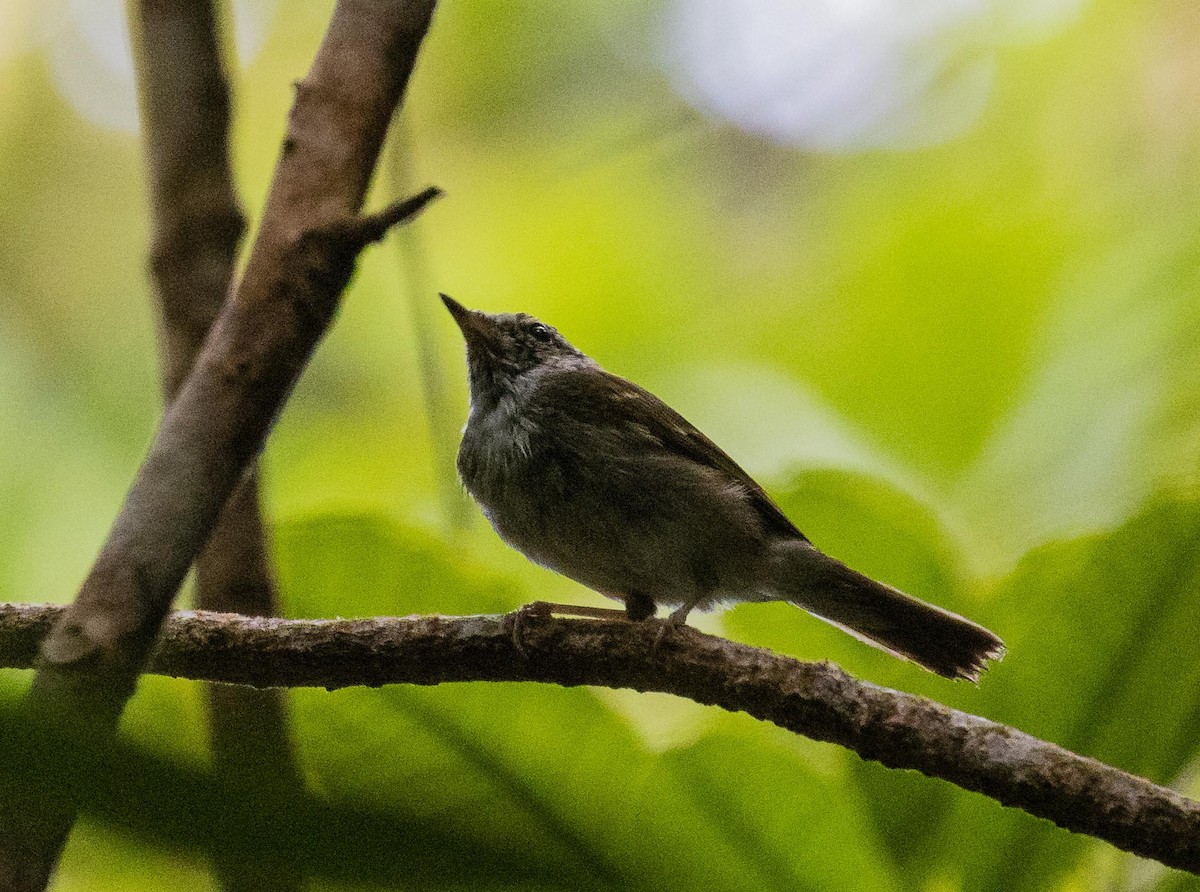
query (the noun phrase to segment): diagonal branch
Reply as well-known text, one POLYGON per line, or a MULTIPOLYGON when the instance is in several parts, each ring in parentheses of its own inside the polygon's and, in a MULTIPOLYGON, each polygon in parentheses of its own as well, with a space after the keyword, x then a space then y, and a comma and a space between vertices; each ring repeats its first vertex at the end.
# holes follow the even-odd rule
MULTIPOLYGON (((229 292, 245 221, 235 193, 229 155, 230 96, 221 61, 214 0, 137 0, 131 25, 139 47, 137 71, 141 88, 143 132, 154 233, 150 263, 160 315, 159 350, 165 400, 170 403, 186 377, 229 292)), ((286 700, 281 692, 211 684, 205 692, 216 769, 256 798, 297 794, 303 783, 289 736, 286 700)), ((198 608, 265 616, 279 613, 260 510, 257 465, 253 464, 234 491, 196 564, 195 604, 198 608)), ((218 857, 215 866, 224 890, 296 890, 303 886, 301 875, 284 864, 264 874, 245 863, 218 857)))
MULTIPOLYGON (((258 236, 239 287, 219 316, 192 371, 169 408, 104 545, 78 595, 43 642, 26 708, 36 721, 52 723, 100 748, 110 737, 185 574, 209 538, 224 505, 262 445, 270 427, 331 320, 360 250, 395 224, 411 218, 437 193, 434 189, 371 217, 356 218, 389 122, 407 83, 432 15, 435 0, 340 0, 309 75, 300 83, 258 236)), ((69 799, 38 800, 6 794, 0 801, 0 888, 44 889, 74 816, 69 799)))
MULTIPOLYGON (((183 611, 171 616, 149 670, 169 676, 263 687, 340 687, 400 683, 427 685, 459 681, 533 681, 569 686, 588 685, 668 693, 752 716, 814 739, 839 744, 888 767, 915 769, 1133 853, 1200 875, 1200 804, 1163 787, 1006 726, 911 695, 856 680, 832 664, 803 662, 685 628, 653 652, 654 626, 621 622, 528 620, 523 628, 528 660, 514 647, 509 616, 419 617, 348 620, 286 620, 183 611)), ((28 667, 39 641, 63 610, 57 606, 0 605, 0 667, 28 667)))

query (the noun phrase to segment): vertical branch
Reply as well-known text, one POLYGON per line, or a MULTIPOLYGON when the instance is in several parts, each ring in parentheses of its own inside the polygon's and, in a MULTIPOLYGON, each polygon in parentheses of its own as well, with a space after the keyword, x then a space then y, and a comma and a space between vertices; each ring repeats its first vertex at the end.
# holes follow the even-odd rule
MULTIPOLYGON (((210 538, 222 510, 261 448, 269 429, 333 318, 362 248, 413 217, 439 193, 434 188, 374 215, 358 216, 390 120, 408 82, 433 12, 434 0, 339 0, 311 70, 299 86, 255 245, 233 298, 225 303, 191 371, 169 407, 104 544, 76 598, 41 644, 35 677, 24 710, 26 719, 74 737, 82 754, 101 752, 109 743, 182 580, 210 538)), ((21 892, 45 888, 77 809, 69 784, 54 796, 36 795, 36 786, 20 781, 0 793, 0 889, 21 892)))
MULTIPOLYGON (((151 266, 159 312, 159 350, 165 401, 171 402, 190 369, 229 292, 245 223, 236 195, 229 157, 230 94, 223 70, 213 0, 137 0, 132 25, 139 51, 138 70, 153 231, 151 266)), ((290 741, 284 692, 209 685, 205 693, 215 766, 252 799, 279 799, 297 793, 303 785, 290 741)), ((260 511, 256 464, 251 466, 229 500, 197 564, 196 606, 200 609, 260 616, 273 616, 279 611, 260 511)), ((302 887, 302 877, 286 870, 249 876, 237 863, 216 863, 223 889, 293 890, 302 887)))
MULTIPOLYGON (((435 336, 433 314, 440 306, 426 297, 433 289, 428 288, 429 270, 427 255, 419 231, 407 229, 394 242, 415 337, 432 461, 442 504, 443 520, 449 529, 458 530, 467 527, 471 515, 469 503, 458 483, 455 462, 458 440, 458 425, 449 409, 444 366, 435 336)), ((399 116, 394 123, 385 155, 385 167, 393 194, 408 194, 415 186, 413 172, 413 139, 409 128, 399 116)))

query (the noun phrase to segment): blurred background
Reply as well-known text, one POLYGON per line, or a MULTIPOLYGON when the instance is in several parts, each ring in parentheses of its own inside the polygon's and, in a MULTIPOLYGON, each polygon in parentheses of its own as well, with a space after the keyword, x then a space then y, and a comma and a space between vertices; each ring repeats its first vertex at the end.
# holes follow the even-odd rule
MULTIPOLYGON (((599 604, 598 598, 507 550, 460 492, 451 463, 467 404, 461 340, 435 292, 490 311, 525 311, 544 318, 609 369, 644 384, 684 413, 761 480, 814 542, 862 570, 989 625, 1010 651, 975 689, 891 660, 786 605, 746 605, 699 626, 806 659, 832 659, 856 675, 979 713, 1197 796, 1200 710, 1200 6, 1174 0, 443 0, 373 188, 372 205, 433 182, 449 193, 416 224, 365 255, 337 323, 290 402, 264 455, 266 498, 287 614, 300 617, 504 611, 534 597, 599 604)), ((950 890, 1186 890, 1200 883, 938 781, 893 771, 745 718, 662 696, 493 684, 291 694, 300 759, 313 790, 430 827, 452 826, 563 869, 562 889, 596 875, 624 888, 950 890)), ((86 572, 150 439, 160 410, 146 251, 149 228, 127 12, 119 0, 0 0, 0 597, 12 601, 68 601, 86 572)), ((236 104, 234 147, 241 196, 253 222, 261 209, 291 99, 328 22, 328 0, 236 0, 226 8, 225 33, 236 104)), ((73 834, 55 889, 214 889, 201 854, 93 817, 73 834)), ((187 767, 208 764, 199 687, 147 677, 124 720, 127 740, 187 767)), ((0 672, 0 695, 16 698, 29 673, 0 672)), ((467 879, 449 874, 421 888, 462 887, 467 879)), ((515 888, 499 863, 494 888, 515 888)))

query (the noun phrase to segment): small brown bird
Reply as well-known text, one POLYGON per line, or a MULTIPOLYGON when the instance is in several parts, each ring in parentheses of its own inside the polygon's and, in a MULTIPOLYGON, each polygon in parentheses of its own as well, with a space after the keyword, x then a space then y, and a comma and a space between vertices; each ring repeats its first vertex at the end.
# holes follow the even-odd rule
MULTIPOLYGON (((819 551, 736 462, 664 402, 631 382, 607 372, 549 326, 525 314, 493 315, 467 309, 446 295, 440 295, 466 340, 472 406, 457 459, 462 481, 500 536, 530 559, 624 604, 627 618, 638 622, 654 615, 659 604, 674 608, 662 632, 682 626, 691 610, 744 601, 788 601, 864 641, 943 676, 977 681, 986 661, 1003 656, 1002 640, 985 628, 861 574, 819 551)), ((566 605, 541 605, 543 610, 587 616, 610 615, 617 612, 566 605)))

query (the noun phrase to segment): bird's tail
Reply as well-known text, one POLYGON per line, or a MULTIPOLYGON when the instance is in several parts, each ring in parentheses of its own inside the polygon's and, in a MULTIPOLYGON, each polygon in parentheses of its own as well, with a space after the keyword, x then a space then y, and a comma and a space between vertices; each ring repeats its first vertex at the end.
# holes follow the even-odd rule
POLYGON ((905 594, 888 585, 874 581, 800 540, 779 544, 777 590, 783 598, 873 646, 914 662, 935 673, 953 679, 961 678, 976 682, 989 659, 1000 659, 1004 653, 1004 643, 990 631, 958 615, 905 594))

